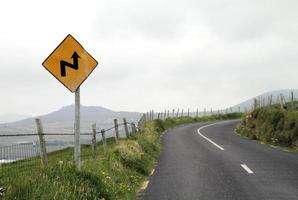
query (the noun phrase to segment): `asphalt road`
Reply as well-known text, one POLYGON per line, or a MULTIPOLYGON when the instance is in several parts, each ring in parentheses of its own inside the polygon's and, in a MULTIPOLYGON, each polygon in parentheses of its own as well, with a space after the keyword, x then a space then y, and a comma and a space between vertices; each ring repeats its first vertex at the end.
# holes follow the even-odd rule
POLYGON ((259 144, 259 142, 246 139, 239 136, 234 133, 234 129, 237 121, 226 121, 207 126, 204 124, 194 124, 181 127, 170 130, 163 136, 162 141, 163 148, 154 174, 150 177, 150 181, 148 187, 142 196, 142 199, 149 200, 234 200, 244 200, 248 199, 257 200, 298 200, 298 154, 284 151, 280 149, 276 149, 268 145, 259 144))

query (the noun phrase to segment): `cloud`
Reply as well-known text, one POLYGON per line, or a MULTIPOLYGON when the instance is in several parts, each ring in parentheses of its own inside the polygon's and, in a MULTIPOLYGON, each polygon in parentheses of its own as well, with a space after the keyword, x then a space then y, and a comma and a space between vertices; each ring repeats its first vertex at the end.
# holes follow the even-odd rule
POLYGON ((119 1, 111 0, 99 9, 98 17, 95 23, 95 27, 96 34, 100 37, 147 37, 149 38, 166 40, 170 38, 177 37, 183 33, 183 26, 185 25, 186 17, 186 13, 174 4, 168 1, 119 1))
POLYGON ((24 2, 10 1, 3 3, 0 14, 2 25, 0 36, 0 74, 2 95, 2 110, 6 112, 16 112, 22 114, 38 114, 48 112, 73 102, 73 96, 42 67, 41 63, 68 33, 72 33, 99 62, 98 66, 82 87, 82 103, 88 105, 101 105, 118 110, 134 110, 145 111, 153 108, 157 110, 174 107, 190 107, 194 109, 208 107, 221 108, 236 104, 245 99, 270 90, 292 87, 296 84, 298 43, 297 38, 298 3, 294 1, 281 2, 276 0, 250 1, 222 0, 203 1, 193 0, 182 1, 174 0, 131 1, 109 0, 99 1, 92 0, 83 2, 77 1, 50 1, 42 2, 28 1, 24 2), (10 12, 15 8, 15 12, 10 12))

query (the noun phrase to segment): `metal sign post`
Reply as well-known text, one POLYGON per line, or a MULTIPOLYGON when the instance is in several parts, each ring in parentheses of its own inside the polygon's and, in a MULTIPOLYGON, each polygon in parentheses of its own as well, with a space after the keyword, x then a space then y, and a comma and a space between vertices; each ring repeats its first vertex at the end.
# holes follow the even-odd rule
POLYGON ((67 88, 72 92, 75 92, 75 110, 74 133, 74 159, 75 165, 78 170, 80 169, 80 111, 80 86, 88 77, 96 67, 98 63, 82 46, 74 37, 69 34, 56 48, 46 59, 42 64, 49 72, 67 88))
POLYGON ((78 87, 78 88, 75 92, 75 113, 74 130, 74 138, 75 142, 74 151, 75 165, 78 171, 79 169, 80 171, 80 156, 81 152, 80 147, 80 87, 78 87))

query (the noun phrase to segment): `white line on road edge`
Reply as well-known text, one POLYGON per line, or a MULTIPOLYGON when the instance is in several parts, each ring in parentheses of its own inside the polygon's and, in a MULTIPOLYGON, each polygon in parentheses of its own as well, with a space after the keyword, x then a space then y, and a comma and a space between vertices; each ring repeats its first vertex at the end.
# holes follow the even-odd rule
POLYGON ((205 128, 208 127, 218 124, 219 123, 213 123, 215 124, 211 124, 200 127, 197 131, 199 135, 208 141, 215 146, 221 150, 224 150, 224 148, 217 144, 213 141, 202 134, 200 131, 205 128))
POLYGON ((141 187, 140 190, 141 191, 147 190, 145 189, 148 187, 149 181, 147 180, 143 182, 141 187))
POLYGON ((247 173, 252 174, 254 173, 251 169, 246 166, 248 165, 242 164, 241 163, 241 167, 245 169, 247 172, 247 173))

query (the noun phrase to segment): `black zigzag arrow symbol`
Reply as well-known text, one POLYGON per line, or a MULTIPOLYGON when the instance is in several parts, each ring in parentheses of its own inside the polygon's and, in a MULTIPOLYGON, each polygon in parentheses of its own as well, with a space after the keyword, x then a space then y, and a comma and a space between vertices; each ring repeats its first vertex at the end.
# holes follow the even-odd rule
POLYGON ((73 58, 73 64, 71 63, 69 63, 63 60, 60 61, 61 76, 64 77, 66 76, 66 67, 69 67, 76 70, 79 69, 78 61, 78 57, 79 58, 81 57, 75 52, 74 52, 71 58, 73 58))

